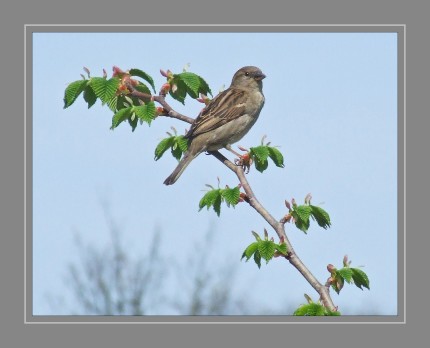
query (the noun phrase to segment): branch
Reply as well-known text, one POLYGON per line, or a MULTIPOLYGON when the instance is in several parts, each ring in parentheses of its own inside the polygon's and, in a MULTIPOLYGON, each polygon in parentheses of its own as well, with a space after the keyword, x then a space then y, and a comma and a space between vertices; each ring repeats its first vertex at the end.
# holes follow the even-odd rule
POLYGON ((320 283, 313 275, 296 254, 285 232, 284 224, 282 222, 278 222, 265 208, 258 200, 252 190, 247 179, 246 179, 243 168, 234 164, 216 150, 215 152, 209 152, 236 174, 242 187, 243 187, 248 198, 248 202, 270 225, 275 231, 280 239, 284 240, 287 246, 288 253, 286 257, 289 261, 303 276, 318 293, 325 307, 326 307, 333 311, 337 309, 336 308, 329 294, 329 289, 320 283))
MULTIPOLYGON (((285 232, 284 221, 277 221, 258 200, 253 192, 249 183, 245 176, 243 168, 234 164, 218 151, 212 151, 211 154, 236 174, 242 187, 243 187, 248 198, 247 202, 267 221, 277 234, 279 238, 284 240, 287 246, 288 253, 285 257, 303 276, 318 293, 323 304, 327 308, 333 311, 337 309, 332 300, 329 293, 329 288, 319 282, 299 258, 295 252, 285 232)), ((165 93, 161 90, 158 96, 153 96, 135 90, 130 83, 127 86, 132 96, 136 97, 146 102, 152 100, 158 102, 166 112, 160 115, 178 119, 191 124, 193 123, 194 119, 176 112, 165 100, 165 93)))

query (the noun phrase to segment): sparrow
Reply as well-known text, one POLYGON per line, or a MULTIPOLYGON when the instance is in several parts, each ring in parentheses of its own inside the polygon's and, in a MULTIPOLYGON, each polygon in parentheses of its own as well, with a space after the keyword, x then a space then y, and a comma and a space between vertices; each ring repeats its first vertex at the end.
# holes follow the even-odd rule
POLYGON ((234 75, 230 87, 217 95, 209 103, 200 113, 191 126, 185 137, 188 141, 188 149, 184 154, 184 156, 170 176, 164 181, 164 185, 171 185, 175 183, 188 165, 201 153, 214 151, 224 148, 231 150, 231 145, 244 137, 255 123, 257 120, 265 100, 262 90, 262 81, 266 76, 260 69, 254 66, 246 66, 239 69, 234 75))

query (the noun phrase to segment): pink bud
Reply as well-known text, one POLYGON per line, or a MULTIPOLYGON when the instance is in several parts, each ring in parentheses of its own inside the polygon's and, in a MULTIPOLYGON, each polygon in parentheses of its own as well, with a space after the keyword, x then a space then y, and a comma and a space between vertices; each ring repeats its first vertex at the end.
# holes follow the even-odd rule
POLYGON ((348 267, 348 255, 345 255, 343 259, 343 263, 344 267, 348 267))
POLYGON ((311 194, 309 193, 308 193, 305 198, 305 204, 310 204, 310 202, 312 198, 311 194))
POLYGON ((167 71, 166 73, 164 70, 160 69, 160 72, 162 76, 167 77, 168 77, 167 71))
POLYGON ((332 272, 336 270, 337 269, 333 266, 335 265, 329 264, 327 265, 327 269, 330 273, 334 273, 332 272))
POLYGON ((285 199, 285 204, 288 209, 291 210, 291 206, 290 203, 286 200, 285 199))

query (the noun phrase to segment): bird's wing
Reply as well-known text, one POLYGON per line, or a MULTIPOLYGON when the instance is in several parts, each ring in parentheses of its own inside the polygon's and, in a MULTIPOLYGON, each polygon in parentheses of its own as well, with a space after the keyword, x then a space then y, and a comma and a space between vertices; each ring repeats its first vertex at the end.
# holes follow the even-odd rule
POLYGON ((241 116, 245 113, 246 91, 241 89, 229 88, 218 95, 206 106, 195 120, 190 129, 186 135, 187 138, 194 137, 213 130, 241 116))

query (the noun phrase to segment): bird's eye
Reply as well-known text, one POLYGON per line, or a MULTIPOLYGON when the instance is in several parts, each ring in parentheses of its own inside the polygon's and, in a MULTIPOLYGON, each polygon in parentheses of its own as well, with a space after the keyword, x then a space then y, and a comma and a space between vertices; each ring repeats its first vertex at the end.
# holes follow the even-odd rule
POLYGON ((249 72, 245 72, 245 76, 249 76, 249 72))

